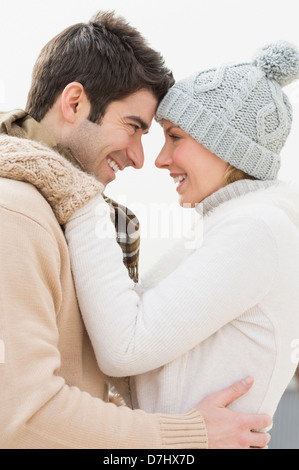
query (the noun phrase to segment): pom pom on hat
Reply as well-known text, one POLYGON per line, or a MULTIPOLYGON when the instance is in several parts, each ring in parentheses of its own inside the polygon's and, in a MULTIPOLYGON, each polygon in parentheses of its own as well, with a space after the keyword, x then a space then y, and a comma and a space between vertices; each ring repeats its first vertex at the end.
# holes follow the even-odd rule
POLYGON ((270 44, 264 47, 257 52, 254 58, 253 64, 262 69, 268 78, 274 80, 279 83, 280 86, 285 86, 289 84, 294 80, 299 78, 299 51, 295 45, 285 41, 278 41, 278 42, 270 44))

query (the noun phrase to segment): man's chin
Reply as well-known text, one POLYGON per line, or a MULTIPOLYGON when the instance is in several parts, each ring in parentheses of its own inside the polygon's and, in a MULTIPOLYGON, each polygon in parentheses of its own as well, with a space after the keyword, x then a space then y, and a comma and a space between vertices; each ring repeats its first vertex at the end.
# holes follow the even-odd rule
POLYGON ((104 187, 105 187, 110 183, 115 180, 115 176, 114 178, 106 176, 107 177, 99 175, 95 175, 96 179, 101 183, 102 183, 104 187))

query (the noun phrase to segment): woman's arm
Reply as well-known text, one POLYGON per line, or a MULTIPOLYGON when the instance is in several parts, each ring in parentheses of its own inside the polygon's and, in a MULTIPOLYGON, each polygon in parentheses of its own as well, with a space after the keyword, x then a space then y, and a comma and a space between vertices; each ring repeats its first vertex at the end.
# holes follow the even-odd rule
POLYGON ((155 287, 149 290, 139 297, 123 263, 121 250, 115 240, 115 230, 110 218, 109 209, 102 197, 98 196, 74 214, 66 225, 65 233, 69 246, 73 272, 80 308, 95 351, 100 368, 107 374, 117 376, 136 375, 161 366, 182 355, 261 300, 269 290, 275 273, 277 260, 275 240, 269 228, 262 220, 253 217, 231 216, 221 221, 205 236, 201 247, 192 254, 172 273, 155 287))

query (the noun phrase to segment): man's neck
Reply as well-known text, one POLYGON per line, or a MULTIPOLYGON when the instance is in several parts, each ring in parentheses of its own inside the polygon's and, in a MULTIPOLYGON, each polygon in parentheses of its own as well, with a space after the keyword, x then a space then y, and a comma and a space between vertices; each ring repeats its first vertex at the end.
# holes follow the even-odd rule
POLYGON ((82 164, 71 151, 71 150, 63 145, 63 140, 61 135, 62 123, 60 124, 59 118, 56 117, 51 110, 45 116, 38 124, 40 132, 44 132, 48 137, 48 145, 52 148, 57 151, 77 167, 83 170, 85 170, 82 164))
POLYGON ((39 123, 39 124, 49 135, 50 136, 55 139, 55 142, 61 144, 62 139, 61 138, 61 126, 60 126, 58 121, 55 120, 55 119, 50 110, 44 117, 39 123))

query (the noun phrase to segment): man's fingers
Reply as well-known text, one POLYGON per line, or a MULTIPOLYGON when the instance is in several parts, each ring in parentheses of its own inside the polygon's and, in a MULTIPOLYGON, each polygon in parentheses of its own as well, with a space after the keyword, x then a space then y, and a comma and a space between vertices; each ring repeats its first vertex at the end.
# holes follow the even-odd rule
POLYGON ((271 438, 270 434, 261 432, 251 432, 250 443, 250 448, 257 449, 263 449, 268 448, 267 444, 269 443, 271 438))
POLYGON ((253 384, 253 378, 251 377, 246 377, 245 379, 237 382, 219 392, 217 392, 218 406, 222 407, 226 407, 234 401, 246 393, 247 393, 253 384))
POLYGON ((252 430, 260 430, 269 428, 272 425, 272 421, 273 422, 271 417, 265 414, 254 414, 250 415, 246 415, 247 422, 246 423, 248 427, 248 425, 250 426, 251 425, 252 430))
POLYGON ((272 418, 264 414, 254 414, 238 413, 226 407, 230 404, 246 393, 247 393, 253 384, 253 377, 248 377, 245 379, 235 383, 225 389, 210 395, 201 401, 197 407, 196 407, 205 419, 209 437, 209 448, 213 449, 236 448, 234 449, 266 448, 270 436, 265 432, 255 432, 269 427, 272 423, 272 418))

